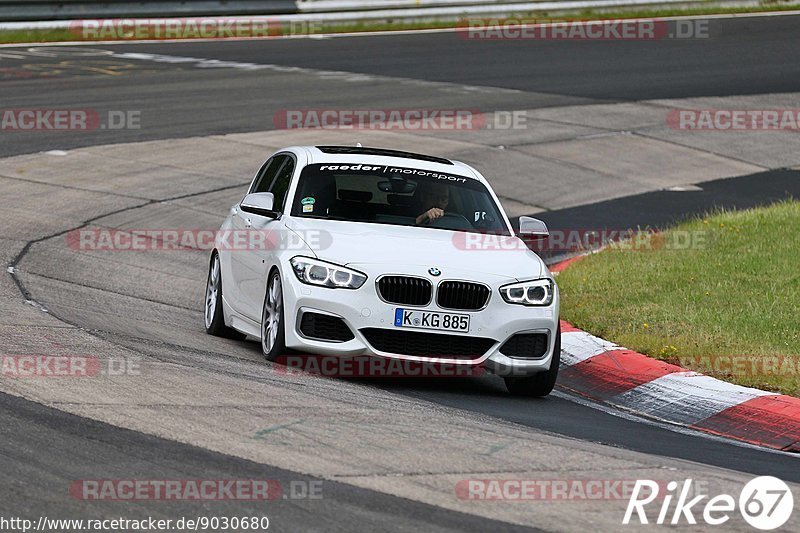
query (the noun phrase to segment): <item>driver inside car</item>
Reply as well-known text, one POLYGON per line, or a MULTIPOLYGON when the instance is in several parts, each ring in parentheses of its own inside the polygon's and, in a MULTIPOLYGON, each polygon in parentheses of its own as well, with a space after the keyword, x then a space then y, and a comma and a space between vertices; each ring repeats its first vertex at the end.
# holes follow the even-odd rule
POLYGON ((422 188, 418 193, 419 200, 418 203, 419 207, 423 212, 416 217, 416 225, 426 224, 443 216, 449 203, 449 188, 446 184, 438 183, 434 183, 422 188))

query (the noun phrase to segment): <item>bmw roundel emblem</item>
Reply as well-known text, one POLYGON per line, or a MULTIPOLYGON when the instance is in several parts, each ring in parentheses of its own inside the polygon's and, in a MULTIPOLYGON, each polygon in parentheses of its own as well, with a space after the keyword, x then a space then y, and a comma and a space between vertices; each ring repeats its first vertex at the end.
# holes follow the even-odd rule
POLYGON ((432 276, 438 276, 441 274, 441 270, 439 268, 435 267, 431 267, 428 271, 432 276))

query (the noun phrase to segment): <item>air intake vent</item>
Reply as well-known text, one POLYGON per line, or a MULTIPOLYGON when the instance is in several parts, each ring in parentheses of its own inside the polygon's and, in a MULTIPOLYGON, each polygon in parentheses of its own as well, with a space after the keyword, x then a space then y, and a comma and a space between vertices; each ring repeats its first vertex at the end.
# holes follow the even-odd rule
POLYGON ((486 286, 481 284, 461 281, 443 281, 439 286, 437 294, 437 302, 438 306, 446 309, 461 310, 479 310, 487 305, 490 294, 490 289, 486 286))
POLYGON ((548 335, 545 333, 521 333, 513 336, 504 343, 500 348, 500 352, 509 357, 529 359, 539 359, 546 355, 548 347, 548 335))
POLYGON ((377 282, 377 289, 382 299, 389 303, 404 305, 424 306, 430 303, 432 298, 432 286, 429 280, 422 278, 403 276, 383 276, 377 282))
POLYGON ((393 354, 434 358, 462 360, 471 360, 480 358, 495 344, 495 340, 487 338, 397 330, 374 328, 367 328, 360 331, 371 345, 377 350, 393 354))
POLYGON ((300 331, 303 335, 309 338, 328 341, 342 342, 351 340, 355 337, 353 333, 341 318, 324 314, 311 312, 304 312, 301 320, 300 331))

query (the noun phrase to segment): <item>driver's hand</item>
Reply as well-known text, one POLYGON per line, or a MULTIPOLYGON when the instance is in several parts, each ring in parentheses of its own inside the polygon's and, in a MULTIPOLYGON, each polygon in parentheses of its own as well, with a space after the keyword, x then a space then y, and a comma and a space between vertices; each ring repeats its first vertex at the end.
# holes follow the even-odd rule
POLYGON ((434 207, 430 209, 418 217, 417 218, 417 223, 420 224, 425 222, 434 220, 443 216, 444 214, 444 209, 434 207))

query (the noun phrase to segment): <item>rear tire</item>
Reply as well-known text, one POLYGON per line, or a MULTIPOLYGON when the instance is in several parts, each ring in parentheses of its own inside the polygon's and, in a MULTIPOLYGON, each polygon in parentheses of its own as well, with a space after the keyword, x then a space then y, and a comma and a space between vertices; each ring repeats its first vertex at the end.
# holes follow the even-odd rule
POLYGON ((281 277, 279 271, 275 270, 270 274, 262 312, 261 334, 262 338, 262 351, 267 361, 274 361, 281 355, 286 353, 284 324, 285 320, 283 303, 281 277))
POLYGON ((553 354, 551 361, 550 367, 547 371, 524 377, 508 377, 504 378, 507 390, 511 394, 516 396, 539 397, 547 396, 553 389, 557 379, 560 364, 561 342, 560 326, 557 332, 553 354))
POLYGON ((245 335, 227 326, 224 321, 222 294, 221 268, 218 254, 214 253, 211 260, 208 277, 205 301, 205 308, 204 317, 205 327, 208 334, 220 337, 241 340, 245 338, 245 335))

